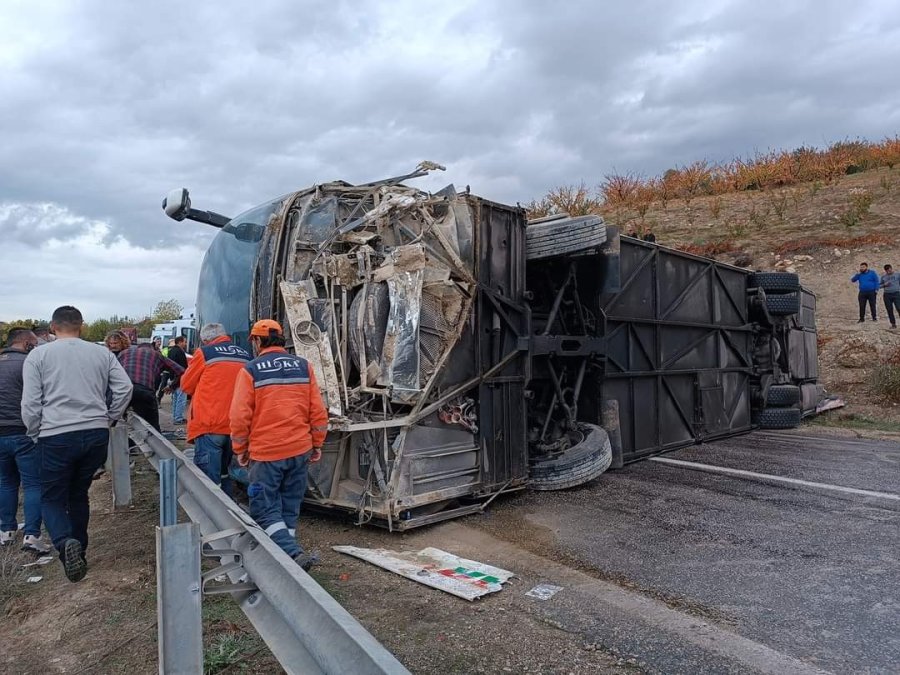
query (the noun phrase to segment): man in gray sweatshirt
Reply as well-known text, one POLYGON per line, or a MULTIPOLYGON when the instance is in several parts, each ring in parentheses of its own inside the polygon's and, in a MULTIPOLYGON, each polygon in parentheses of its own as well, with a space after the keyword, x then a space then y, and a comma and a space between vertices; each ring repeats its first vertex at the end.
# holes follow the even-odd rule
POLYGON ((110 426, 119 420, 127 407, 132 391, 131 381, 114 355, 104 347, 79 339, 83 321, 80 311, 70 306, 62 306, 53 313, 51 328, 57 339, 35 348, 25 360, 23 371, 22 419, 28 436, 36 442, 41 476, 42 511, 45 524, 60 555, 67 578, 73 582, 81 580, 87 572, 85 553, 88 542, 89 503, 88 494, 94 472, 106 462, 110 426))
POLYGON ((889 318, 892 329, 897 329, 897 324, 895 314, 895 309, 900 315, 900 273, 896 273, 890 264, 884 265, 884 273, 881 277, 880 282, 880 286, 883 291, 883 299, 889 318))

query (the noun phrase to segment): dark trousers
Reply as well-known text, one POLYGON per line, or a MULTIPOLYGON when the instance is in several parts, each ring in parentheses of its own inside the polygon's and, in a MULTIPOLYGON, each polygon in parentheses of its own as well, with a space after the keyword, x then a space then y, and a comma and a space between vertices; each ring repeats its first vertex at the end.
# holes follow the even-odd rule
POLYGON ((160 432, 159 411, 159 404, 154 391, 148 387, 138 384, 134 384, 132 398, 130 404, 131 409, 138 415, 148 422, 155 429, 160 432))
POLYGON ((891 325, 896 326, 895 308, 899 315, 900 313, 900 293, 883 293, 883 300, 891 325))
POLYGON ((860 291, 858 295, 859 309, 859 320, 864 322, 865 316, 866 303, 869 305, 871 316, 874 321, 877 317, 876 303, 877 291, 860 291))
POLYGON ((260 525, 276 544, 292 557, 304 552, 296 539, 296 529, 300 511, 307 487, 307 477, 308 462, 311 452, 286 459, 266 462, 251 461, 249 471, 250 483, 248 487, 248 493, 250 500, 250 516, 260 525))
POLYGON ((230 436, 222 434, 205 434, 194 438, 194 452, 193 461, 213 482, 220 486, 225 494, 232 497, 231 482, 229 475, 229 469, 233 454, 232 445, 230 436))
POLYGON ((62 553, 66 539, 74 538, 80 542, 83 550, 87 550, 88 540, 87 533, 90 513, 88 493, 94 473, 106 462, 109 437, 109 429, 89 429, 39 438, 36 449, 38 453, 40 468, 42 509, 44 521, 54 545, 62 553))

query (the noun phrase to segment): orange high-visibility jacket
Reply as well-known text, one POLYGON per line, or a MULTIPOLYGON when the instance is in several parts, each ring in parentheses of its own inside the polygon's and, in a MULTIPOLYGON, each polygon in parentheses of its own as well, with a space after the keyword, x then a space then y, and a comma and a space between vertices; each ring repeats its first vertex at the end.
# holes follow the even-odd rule
POLYGON ((252 358, 247 350, 231 342, 229 337, 223 336, 211 341, 196 351, 180 381, 180 388, 191 397, 190 411, 187 425, 187 438, 192 441, 198 436, 208 434, 230 434, 230 418, 229 414, 237 375, 252 358))
POLYGON ((271 347, 261 351, 258 357, 246 365, 238 375, 231 407, 231 434, 234 453, 241 454, 249 448, 251 459, 255 461, 274 461, 300 455, 322 446, 327 433, 328 417, 312 368, 304 358, 290 354, 282 347, 271 347))

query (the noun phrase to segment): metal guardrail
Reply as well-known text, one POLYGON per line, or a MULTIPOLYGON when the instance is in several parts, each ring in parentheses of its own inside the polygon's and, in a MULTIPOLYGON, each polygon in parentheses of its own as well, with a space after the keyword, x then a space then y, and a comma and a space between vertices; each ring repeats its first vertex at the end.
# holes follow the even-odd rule
MULTIPOLYGON (((409 671, 342 607, 266 535, 262 529, 181 452, 138 416, 129 417, 129 435, 158 472, 161 460, 173 459, 177 466, 177 497, 179 505, 200 530, 202 555, 219 559, 220 567, 202 574, 200 588, 203 594, 231 594, 286 672, 308 675, 321 674, 372 674, 409 675, 409 671)), ((160 672, 178 672, 176 663, 190 662, 190 654, 161 654, 160 672), (174 670, 165 670, 165 662, 172 663, 174 670)), ((160 624, 177 615, 177 610, 163 606, 172 593, 159 598, 160 624)), ((118 435, 111 455, 127 454, 127 437, 118 435)), ((185 642, 169 640, 164 648, 178 650, 185 642)), ((126 477, 114 473, 114 493, 126 477)), ((160 625, 160 635, 173 635, 171 627, 160 625)), ((190 547, 190 538, 185 534, 180 545, 190 547)), ((190 560, 174 564, 191 568, 190 560)))

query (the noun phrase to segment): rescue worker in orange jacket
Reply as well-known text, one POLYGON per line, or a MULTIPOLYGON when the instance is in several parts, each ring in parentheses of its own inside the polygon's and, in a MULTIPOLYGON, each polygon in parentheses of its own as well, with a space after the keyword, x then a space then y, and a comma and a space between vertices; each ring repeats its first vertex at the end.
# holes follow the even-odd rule
POLYGON ((316 557, 305 553, 296 538, 296 527, 307 484, 308 463, 321 460, 321 449, 327 433, 328 416, 311 366, 304 358, 286 352, 282 327, 276 321, 265 319, 254 324, 250 334, 251 344, 257 357, 244 366, 237 378, 230 413, 233 450, 242 466, 249 462, 249 480, 250 514, 272 539, 306 571, 315 563, 316 557))
POLYGON ((200 333, 202 347, 196 351, 181 379, 179 386, 192 399, 187 424, 187 439, 194 444, 194 463, 214 482, 230 495, 231 482, 228 478, 228 469, 233 456, 230 434, 230 408, 237 376, 252 357, 246 349, 233 343, 220 323, 212 323, 202 326, 200 333))

